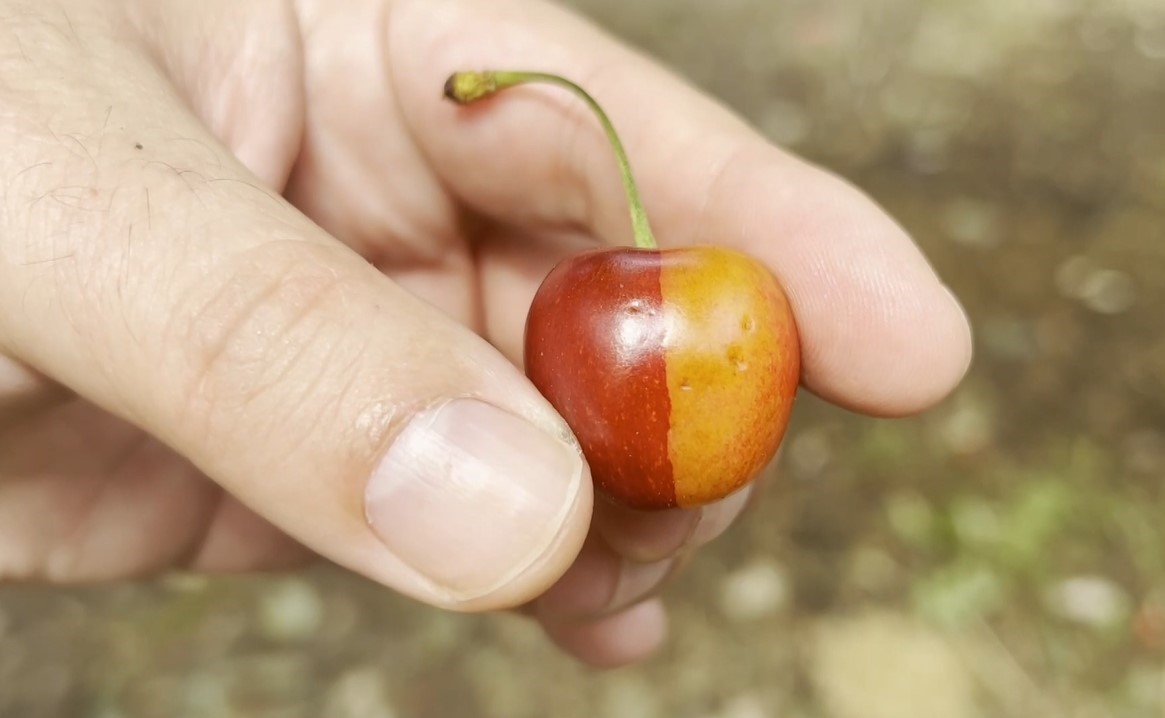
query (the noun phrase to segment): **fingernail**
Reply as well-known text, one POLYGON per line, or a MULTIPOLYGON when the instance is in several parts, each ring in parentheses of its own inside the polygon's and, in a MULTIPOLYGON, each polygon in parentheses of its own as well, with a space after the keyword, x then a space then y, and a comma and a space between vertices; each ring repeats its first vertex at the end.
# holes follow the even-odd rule
POLYGON ((456 399, 418 414, 399 433, 366 487, 366 515, 375 533, 394 555, 455 601, 483 597, 510 583, 551 550, 579 491, 583 477, 583 462, 577 450, 509 412, 475 399, 456 399))
POLYGON ((967 373, 973 360, 974 348, 974 331, 972 323, 968 314, 962 303, 952 289, 943 284, 943 289, 947 295, 951 304, 953 304, 957 314, 963 321, 964 332, 963 333, 963 338, 965 349, 965 354, 961 370, 960 377, 967 373))
POLYGON ((615 589, 607 609, 609 611, 618 611, 634 604, 649 596, 666 581, 676 564, 674 558, 647 564, 640 564, 624 560, 615 589))
POLYGON ((742 512, 748 504, 753 487, 749 485, 716 503, 703 508, 699 521, 687 542, 687 547, 697 547, 705 545, 723 534, 742 512))

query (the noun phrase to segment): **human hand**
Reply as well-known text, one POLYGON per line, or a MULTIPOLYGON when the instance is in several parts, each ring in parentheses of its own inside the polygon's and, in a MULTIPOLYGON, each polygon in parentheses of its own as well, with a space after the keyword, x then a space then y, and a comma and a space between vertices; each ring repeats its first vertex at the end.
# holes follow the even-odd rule
POLYGON ((680 555, 722 533, 749 497, 746 491, 710 509, 638 515, 593 500, 589 476, 562 421, 518 371, 525 309, 552 264, 580 247, 629 239, 622 189, 603 135, 585 109, 551 90, 512 92, 484 112, 463 112, 441 100, 442 81, 455 69, 520 66, 565 74, 595 93, 623 134, 661 244, 721 243, 743 249, 769 264, 788 290, 801 329, 805 387, 840 405, 876 415, 907 415, 935 403, 958 382, 971 356, 967 320, 904 233, 852 187, 775 149, 726 111, 595 29, 558 8, 528 0, 207 1, 155 0, 0 0, 5 37, 0 46, 0 175, 5 193, 0 218, 0 580, 98 581, 182 568, 214 572, 288 567, 317 554, 428 604, 467 612, 523 606, 563 648, 598 666, 632 662, 658 645, 666 631, 663 608, 648 596, 680 555))

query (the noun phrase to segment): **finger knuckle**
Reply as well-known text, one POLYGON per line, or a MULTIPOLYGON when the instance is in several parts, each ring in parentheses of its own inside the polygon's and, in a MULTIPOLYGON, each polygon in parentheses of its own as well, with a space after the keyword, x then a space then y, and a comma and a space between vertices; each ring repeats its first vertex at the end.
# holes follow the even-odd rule
POLYGON ((172 344, 187 348, 181 420, 201 426, 204 432, 218 437, 237 428, 239 415, 246 415, 248 431, 288 431, 290 426, 311 427, 327 421, 329 412, 335 414, 362 356, 360 333, 343 330, 337 319, 344 317, 344 306, 354 301, 349 290, 325 255, 335 251, 296 240, 262 245, 243 254, 224 275, 216 278, 213 286, 189 301, 190 312, 174 325, 181 335, 172 344), (261 418, 265 416, 269 426, 262 427, 261 418))

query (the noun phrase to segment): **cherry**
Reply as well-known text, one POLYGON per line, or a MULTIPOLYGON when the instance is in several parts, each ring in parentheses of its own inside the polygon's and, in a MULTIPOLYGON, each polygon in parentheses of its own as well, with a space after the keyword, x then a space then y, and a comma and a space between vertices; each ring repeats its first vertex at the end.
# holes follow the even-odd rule
POLYGON ((773 458, 786 430, 800 374, 800 346, 795 321, 786 294, 770 271, 746 254, 718 246, 693 246, 659 250, 655 242, 622 144, 602 108, 579 85, 545 72, 457 72, 445 82, 446 97, 464 105, 521 83, 549 82, 571 90, 588 104, 602 124, 615 153, 628 199, 636 246, 595 249, 566 259, 550 272, 535 295, 526 323, 525 368, 528 377, 560 413, 577 436, 597 487, 614 501, 641 510, 697 506, 726 497, 750 482, 773 458))

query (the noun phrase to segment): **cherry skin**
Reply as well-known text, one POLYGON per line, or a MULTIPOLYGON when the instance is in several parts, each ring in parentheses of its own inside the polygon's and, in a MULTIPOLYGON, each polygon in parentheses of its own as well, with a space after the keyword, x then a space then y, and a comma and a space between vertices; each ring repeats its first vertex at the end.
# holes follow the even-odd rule
POLYGON ((784 292, 770 273, 751 258, 724 248, 701 246, 667 250, 620 248, 591 251, 563 261, 547 277, 536 294, 527 321, 525 343, 526 374, 573 428, 599 489, 619 503, 642 510, 697 506, 723 498, 744 486, 773 458, 785 431, 798 385, 801 355, 795 322, 784 292))

